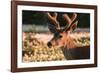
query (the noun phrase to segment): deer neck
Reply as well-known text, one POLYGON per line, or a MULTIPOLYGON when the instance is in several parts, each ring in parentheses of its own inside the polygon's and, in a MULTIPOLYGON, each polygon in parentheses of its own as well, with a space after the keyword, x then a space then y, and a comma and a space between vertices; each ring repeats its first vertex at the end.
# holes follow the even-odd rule
POLYGON ((67 48, 75 48, 75 44, 74 39, 70 36, 70 32, 66 32, 68 33, 63 33, 64 38, 63 36, 64 46, 67 46, 67 48))

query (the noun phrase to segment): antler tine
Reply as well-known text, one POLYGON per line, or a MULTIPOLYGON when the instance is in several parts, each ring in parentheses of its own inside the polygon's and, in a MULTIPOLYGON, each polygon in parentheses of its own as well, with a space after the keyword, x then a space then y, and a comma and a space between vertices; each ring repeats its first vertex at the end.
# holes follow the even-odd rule
MULTIPOLYGON (((73 21, 77 18, 77 14, 75 13, 74 13, 71 18, 66 14, 63 14, 63 16, 68 23, 69 24, 65 26, 64 30, 70 30, 68 29, 73 28, 74 24, 77 28, 77 25, 78 21, 74 21, 76 22, 73 21), (73 22, 74 22, 74 23, 73 24, 73 22)), ((74 27, 74 29, 75 29, 75 28, 74 27)))
POLYGON ((52 16, 50 13, 47 13, 50 18, 56 19, 58 14, 56 13, 55 12, 52 16))
POLYGON ((76 19, 77 15, 75 12, 71 18, 67 15, 69 14, 63 14, 63 16, 68 23, 69 25, 76 19))
POLYGON ((75 12, 70 19, 72 20, 72 22, 77 18, 77 14, 75 12))
POLYGON ((53 15, 52 15, 49 13, 47 13, 47 14, 49 18, 53 24, 55 27, 56 25, 56 29, 60 29, 60 25, 58 21, 57 20, 57 16, 58 14, 57 13, 53 13, 53 15))
POLYGON ((73 23, 71 27, 72 31, 76 29, 77 27, 78 21, 74 22, 76 23, 73 23))

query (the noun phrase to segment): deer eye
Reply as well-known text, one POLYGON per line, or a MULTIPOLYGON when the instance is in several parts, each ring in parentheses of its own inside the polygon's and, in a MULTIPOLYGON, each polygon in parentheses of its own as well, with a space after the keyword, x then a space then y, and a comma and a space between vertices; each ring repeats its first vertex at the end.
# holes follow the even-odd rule
POLYGON ((58 34, 55 34, 54 36, 56 40, 62 38, 62 35, 58 34))
POLYGON ((58 36, 55 38, 59 39, 63 37, 61 35, 56 35, 58 36))
POLYGON ((58 38, 62 38, 62 35, 59 35, 58 38))

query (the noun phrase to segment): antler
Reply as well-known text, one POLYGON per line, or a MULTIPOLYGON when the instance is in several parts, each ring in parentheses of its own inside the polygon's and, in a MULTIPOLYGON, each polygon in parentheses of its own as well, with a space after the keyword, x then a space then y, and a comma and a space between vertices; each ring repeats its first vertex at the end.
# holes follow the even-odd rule
POLYGON ((62 30, 60 27, 59 21, 57 21, 57 18, 58 14, 56 13, 47 13, 48 16, 50 20, 50 22, 52 22, 49 27, 50 31, 54 33, 59 32, 65 31, 72 30, 72 31, 76 29, 78 21, 76 20, 77 16, 77 15, 78 14, 74 13, 71 18, 67 15, 69 14, 63 14, 64 19, 65 19, 68 24, 69 25, 66 25, 62 30))
POLYGON ((66 14, 63 14, 63 16, 68 23, 69 24, 65 26, 64 30, 66 31, 70 29, 74 30, 78 27, 77 26, 78 21, 76 20, 75 22, 76 17, 77 19, 77 15, 78 14, 74 13, 71 18, 66 14))
POLYGON ((51 13, 53 14, 48 13, 47 14, 49 18, 52 22, 53 24, 52 25, 56 26, 56 29, 60 29, 60 25, 58 21, 57 20, 57 15, 59 14, 55 13, 51 13))

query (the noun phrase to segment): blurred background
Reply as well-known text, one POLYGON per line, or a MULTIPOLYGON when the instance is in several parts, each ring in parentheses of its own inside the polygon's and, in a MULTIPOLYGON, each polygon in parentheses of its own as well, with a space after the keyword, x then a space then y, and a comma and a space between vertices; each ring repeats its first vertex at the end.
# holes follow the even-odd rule
MULTIPOLYGON (((48 12, 38 11, 33 11, 23 10, 22 13, 22 17, 23 31, 35 31, 40 32, 45 31, 49 31, 48 27, 48 23, 49 25, 50 23, 48 20, 48 18, 46 14, 48 12)), ((79 17, 78 22, 78 26, 77 24, 78 29, 76 30, 81 30, 78 28, 82 28, 80 29, 84 28, 84 31, 89 31, 90 25, 90 14, 88 13, 77 13, 78 15, 78 19, 79 17)), ((63 27, 67 24, 63 17, 62 18, 62 14, 68 14, 69 16, 70 17, 71 17, 73 13, 71 13, 65 12, 67 13, 61 12, 57 12, 58 14, 57 20, 59 21, 61 27, 63 27)))

